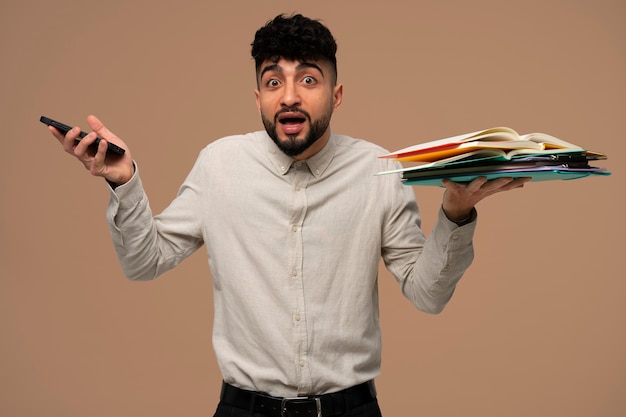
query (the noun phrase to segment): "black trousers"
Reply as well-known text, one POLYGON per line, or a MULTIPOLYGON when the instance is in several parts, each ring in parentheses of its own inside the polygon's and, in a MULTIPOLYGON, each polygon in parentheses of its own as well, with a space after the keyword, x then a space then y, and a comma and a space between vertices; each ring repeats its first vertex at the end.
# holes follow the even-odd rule
MULTIPOLYGON (((348 411, 344 414, 336 417, 382 417, 380 409, 376 399, 371 402, 360 406, 348 411)), ((214 417, 266 417, 262 414, 252 413, 247 410, 236 408, 224 403, 220 402, 217 407, 214 417)))

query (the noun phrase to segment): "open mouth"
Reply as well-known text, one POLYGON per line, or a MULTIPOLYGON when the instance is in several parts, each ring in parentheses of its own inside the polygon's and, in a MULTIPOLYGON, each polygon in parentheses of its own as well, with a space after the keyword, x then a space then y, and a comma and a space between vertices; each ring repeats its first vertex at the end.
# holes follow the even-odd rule
POLYGON ((277 121, 280 126, 283 133, 289 136, 294 136, 300 134, 304 129, 307 119, 306 115, 300 112, 282 112, 277 117, 277 121))
POLYGON ((297 124, 304 123, 305 119, 303 118, 284 118, 280 120, 281 125, 282 124, 297 124))
POLYGON ((304 115, 292 113, 284 113, 278 116, 278 122, 284 125, 292 125, 301 124, 305 122, 306 121, 306 117, 304 115))

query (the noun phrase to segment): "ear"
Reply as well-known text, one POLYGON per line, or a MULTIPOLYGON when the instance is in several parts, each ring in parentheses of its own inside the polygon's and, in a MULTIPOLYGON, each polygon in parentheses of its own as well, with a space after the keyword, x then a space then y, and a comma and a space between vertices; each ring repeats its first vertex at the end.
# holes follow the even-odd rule
POLYGON ((258 112, 260 113, 261 112, 260 105, 260 93, 258 89, 256 89, 254 90, 256 103, 258 112))
POLYGON ((338 84, 333 87, 333 110, 337 110, 340 106, 342 102, 343 96, 343 86, 342 84, 338 84))

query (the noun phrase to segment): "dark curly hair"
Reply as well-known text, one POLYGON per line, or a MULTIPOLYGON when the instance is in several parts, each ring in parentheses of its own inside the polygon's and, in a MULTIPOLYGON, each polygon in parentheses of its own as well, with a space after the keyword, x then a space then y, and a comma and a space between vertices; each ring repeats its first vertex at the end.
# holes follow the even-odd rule
POLYGON ((329 29, 319 21, 308 18, 298 14, 288 16, 281 14, 268 22, 256 32, 251 51, 252 58, 254 58, 257 74, 263 62, 267 60, 277 60, 281 58, 300 61, 311 60, 324 60, 329 62, 334 72, 333 77, 335 83, 337 78, 337 65, 336 58, 337 44, 329 29))

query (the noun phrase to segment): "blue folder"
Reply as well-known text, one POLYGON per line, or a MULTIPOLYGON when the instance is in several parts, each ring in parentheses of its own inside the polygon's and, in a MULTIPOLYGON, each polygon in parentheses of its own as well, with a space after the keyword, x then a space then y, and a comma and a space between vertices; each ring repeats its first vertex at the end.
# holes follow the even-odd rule
POLYGON ((489 180, 504 177, 519 178, 530 177, 532 181, 567 180, 571 180, 583 178, 594 175, 600 175, 604 176, 611 175, 609 171, 599 168, 592 167, 588 168, 572 169, 559 167, 541 166, 519 170, 506 170, 487 172, 474 172, 467 174, 462 174, 442 176, 435 176, 423 178, 407 179, 403 180, 403 184, 409 186, 439 186, 443 188, 442 179, 447 178, 455 182, 459 182, 463 183, 470 182, 479 177, 485 177, 489 180))

